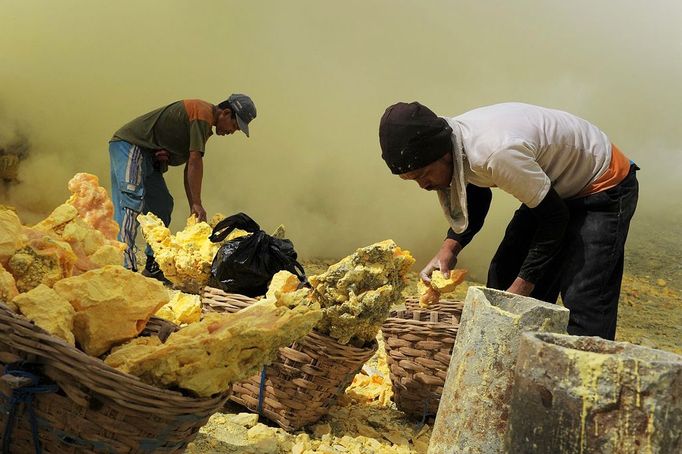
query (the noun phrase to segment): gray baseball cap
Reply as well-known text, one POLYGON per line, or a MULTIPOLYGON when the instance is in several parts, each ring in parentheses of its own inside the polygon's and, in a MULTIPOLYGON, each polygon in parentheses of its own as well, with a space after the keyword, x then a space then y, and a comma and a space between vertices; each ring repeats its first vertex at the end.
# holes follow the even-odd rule
POLYGON ((249 131, 248 124, 255 118, 257 114, 255 105, 249 96, 242 94, 232 94, 227 100, 232 110, 235 114, 239 129, 245 133, 248 138, 249 136, 249 131))

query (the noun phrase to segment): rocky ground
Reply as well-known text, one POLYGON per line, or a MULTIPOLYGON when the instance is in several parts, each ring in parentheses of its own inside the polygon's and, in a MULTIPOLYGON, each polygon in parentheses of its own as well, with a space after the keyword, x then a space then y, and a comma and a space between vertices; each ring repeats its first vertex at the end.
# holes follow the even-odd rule
MULTIPOLYGON (((232 405, 223 412, 213 416, 188 449, 188 453, 314 453, 426 453, 431 431, 429 421, 424 422, 407 419, 390 400, 390 381, 382 348, 372 361, 374 375, 360 374, 328 417, 304 431, 288 433, 265 420, 232 405)), ((660 236, 655 239, 657 247, 646 250, 638 248, 633 252, 628 252, 626 274, 623 282, 618 323, 617 340, 631 342, 649 347, 658 348, 682 354, 682 262, 674 234, 668 237, 660 236)), ((332 260, 306 261, 305 267, 308 274, 316 274, 326 269, 332 260)), ((449 299, 463 300, 468 287, 477 283, 464 282, 453 294, 445 295, 449 299)), ((412 273, 405 295, 416 295, 417 274, 412 273)))

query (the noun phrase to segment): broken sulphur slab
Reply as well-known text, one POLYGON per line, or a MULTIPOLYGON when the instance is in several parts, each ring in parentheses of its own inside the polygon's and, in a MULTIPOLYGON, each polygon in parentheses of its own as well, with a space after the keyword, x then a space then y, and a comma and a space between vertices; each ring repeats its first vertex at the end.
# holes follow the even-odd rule
POLYGON ((169 296, 166 288, 158 281, 144 277, 117 265, 111 265, 87 272, 81 275, 63 279, 54 285, 55 291, 70 302, 76 312, 74 320, 74 336, 84 351, 93 356, 98 356, 106 352, 113 346, 127 341, 137 336, 144 328, 151 315, 168 302, 169 296))
POLYGON ((309 333, 320 318, 321 312, 317 304, 300 304, 290 309, 285 306, 278 306, 268 301, 261 301, 233 314, 209 313, 200 322, 191 324, 170 335, 165 344, 155 345, 134 343, 126 344, 116 349, 104 360, 108 365, 141 378, 144 382, 162 387, 179 387, 200 396, 208 396, 228 390, 232 383, 253 375, 264 365, 274 360, 280 347, 284 347, 309 333))
POLYGON ((73 332, 74 319, 75 311, 69 301, 64 298, 52 289, 43 284, 41 284, 27 292, 17 295, 12 301, 17 307, 19 312, 38 326, 51 334, 65 340, 69 345, 75 346, 75 341, 73 332))
POLYGON ((425 283, 420 279, 418 283, 419 302, 420 306, 425 308, 431 305, 439 302, 442 293, 449 293, 455 290, 457 286, 463 282, 468 271, 464 269, 455 269, 450 271, 450 275, 446 278, 440 270, 434 270, 432 274, 430 284, 425 283))

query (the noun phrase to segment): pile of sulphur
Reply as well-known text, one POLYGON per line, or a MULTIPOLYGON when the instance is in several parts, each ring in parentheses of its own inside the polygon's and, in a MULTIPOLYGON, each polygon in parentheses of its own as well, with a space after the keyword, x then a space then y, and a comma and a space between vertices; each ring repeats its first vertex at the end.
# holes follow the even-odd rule
POLYGON ((58 207, 45 219, 33 226, 23 225, 13 207, 0 206, 0 275, 0 296, 7 302, 17 294, 31 290, 41 284, 51 287, 57 281, 108 265, 121 264, 125 245, 117 241, 118 226, 113 219, 113 206, 104 188, 100 186, 96 176, 79 172, 69 181, 68 187, 72 194, 66 202, 58 207))
POLYGON ((194 215, 189 218, 184 229, 174 234, 167 228, 159 218, 152 213, 137 216, 145 239, 152 249, 156 260, 165 277, 173 284, 174 288, 189 293, 197 294, 208 281, 212 261, 221 245, 225 242, 249 234, 243 230, 235 229, 221 242, 212 243, 209 239, 213 230, 212 226, 213 222, 198 222, 194 215))

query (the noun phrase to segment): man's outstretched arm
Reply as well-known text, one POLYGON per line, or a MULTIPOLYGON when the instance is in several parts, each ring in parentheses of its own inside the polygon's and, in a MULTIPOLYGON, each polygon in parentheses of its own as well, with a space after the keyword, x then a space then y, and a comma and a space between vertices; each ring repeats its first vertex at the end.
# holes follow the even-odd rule
POLYGON ((448 275, 450 270, 454 268, 457 262, 457 256, 461 251, 473 238, 480 230, 483 225, 489 209, 492 197, 492 193, 490 189, 468 184, 466 188, 467 193, 468 223, 467 229, 463 232, 459 234, 455 233, 452 229, 448 230, 447 236, 437 254, 420 273, 421 279, 425 282, 429 282, 431 274, 434 270, 438 269, 446 275, 448 275))

